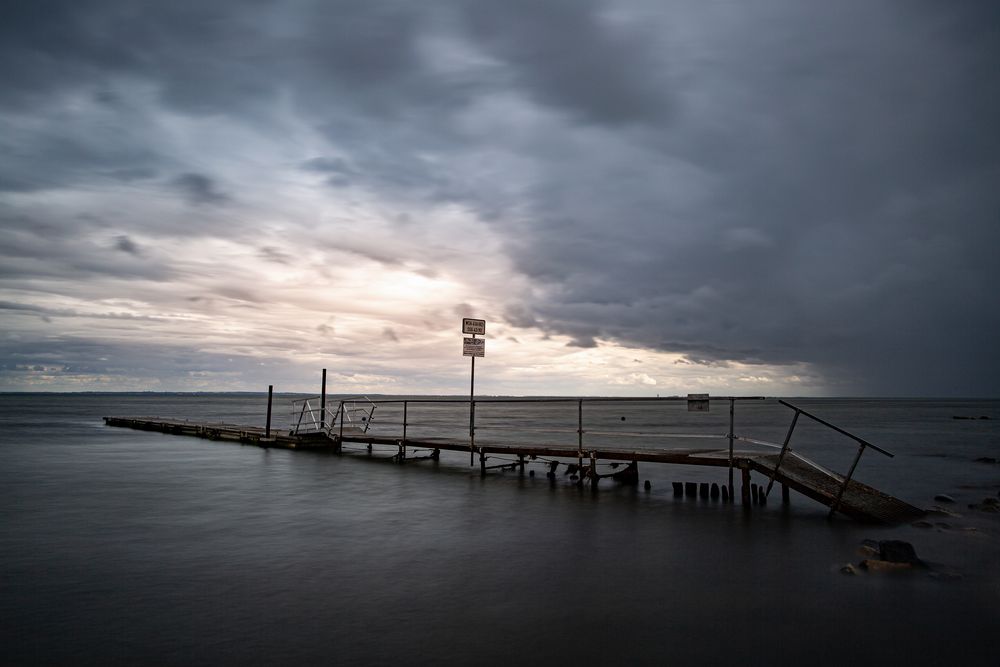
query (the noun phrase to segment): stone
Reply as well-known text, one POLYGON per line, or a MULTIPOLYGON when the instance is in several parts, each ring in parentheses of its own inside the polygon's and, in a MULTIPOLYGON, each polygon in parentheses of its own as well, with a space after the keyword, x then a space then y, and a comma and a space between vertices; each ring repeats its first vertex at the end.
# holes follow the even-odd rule
POLYGON ((842 566, 839 570, 840 573, 847 575, 851 575, 853 576, 858 574, 857 570, 853 564, 848 563, 842 566))
POLYGON ((913 565, 909 563, 896 562, 873 559, 868 559, 861 562, 861 567, 869 572, 888 573, 909 571, 913 569, 913 565))
POLYGON ((927 512, 928 515, 939 516, 943 516, 955 518, 961 518, 961 515, 957 513, 939 506, 932 506, 927 512))
POLYGON ((870 558, 877 558, 879 554, 878 548, 867 545, 861 545, 858 550, 858 555, 863 557, 870 558))
POLYGON ((997 459, 993 457, 980 457, 976 459, 975 458, 975 462, 991 464, 997 464, 997 459))
POLYGON ((915 565, 922 566, 922 562, 917 556, 915 549, 910 543, 900 540, 879 541, 880 560, 896 563, 904 563, 911 566, 915 565))
POLYGON ((951 496, 944 494, 939 494, 934 497, 935 501, 951 503, 957 502, 951 496))

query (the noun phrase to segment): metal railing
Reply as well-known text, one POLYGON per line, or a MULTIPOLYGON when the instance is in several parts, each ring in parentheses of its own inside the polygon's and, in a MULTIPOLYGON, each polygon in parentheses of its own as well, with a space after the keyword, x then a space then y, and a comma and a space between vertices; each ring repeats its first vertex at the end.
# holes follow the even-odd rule
POLYGON ((345 424, 350 428, 358 428, 366 432, 372 422, 376 404, 366 397, 343 398, 335 409, 324 404, 323 397, 317 396, 292 400, 291 434, 296 435, 322 433, 331 437, 336 430, 342 437, 345 424))
POLYGON ((866 448, 870 448, 892 459, 893 454, 803 409, 785 401, 779 399, 779 403, 793 410, 794 414, 774 469, 771 474, 767 488, 765 492, 765 498, 770 493, 779 469, 787 453, 790 449, 790 442, 800 414, 828 428, 857 442, 859 446, 851 466, 839 489, 828 516, 832 517, 839 507, 859 462, 866 448))
MULTIPOLYGON (((398 406, 401 412, 379 420, 379 427, 400 427, 398 444, 404 457, 410 429, 418 424, 411 419, 412 406, 443 405, 469 405, 469 439, 470 465, 474 465, 477 451, 484 458, 484 447, 476 447, 476 433, 482 431, 512 431, 520 433, 537 432, 575 434, 576 438, 578 464, 582 466, 584 458, 588 456, 585 435, 607 438, 706 439, 720 439, 728 441, 729 489, 731 496, 733 489, 733 442, 738 440, 777 447, 778 445, 748 438, 742 438, 735 434, 735 404, 739 401, 763 401, 765 397, 756 396, 738 397, 711 397, 707 400, 728 402, 728 431, 717 433, 686 433, 662 431, 612 430, 586 429, 584 421, 585 405, 643 403, 687 403, 691 398, 684 396, 665 397, 523 398, 485 398, 475 399, 439 398, 378 400, 378 406, 398 406), (491 423, 477 425, 477 407, 501 404, 509 405, 526 404, 561 404, 574 409, 574 426, 535 428, 517 424, 491 423)), ((348 420, 342 418, 341 425, 348 420)))

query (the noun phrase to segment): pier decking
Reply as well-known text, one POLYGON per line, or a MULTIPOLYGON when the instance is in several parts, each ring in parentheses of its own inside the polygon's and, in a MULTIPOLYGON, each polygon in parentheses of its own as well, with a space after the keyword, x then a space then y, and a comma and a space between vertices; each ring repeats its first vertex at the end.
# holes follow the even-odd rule
MULTIPOLYGON (((666 464, 723 467, 739 470, 741 475, 741 498, 744 505, 751 504, 750 472, 755 471, 769 478, 768 488, 759 487, 759 495, 762 499, 775 483, 781 484, 786 502, 789 488, 831 508, 830 513, 838 512, 860 521, 894 523, 913 520, 925 514, 921 509, 850 478, 866 446, 892 456, 879 448, 789 404, 796 411, 781 453, 762 453, 758 451, 715 448, 618 448, 598 445, 578 446, 543 444, 494 444, 447 438, 412 438, 398 437, 368 433, 366 428, 345 424, 343 401, 339 409, 340 423, 335 427, 300 432, 296 429, 281 432, 253 426, 146 417, 104 417, 106 425, 218 440, 233 441, 265 447, 324 450, 340 453, 345 451, 344 446, 361 445, 369 454, 375 445, 395 448, 394 460, 437 459, 442 451, 462 452, 478 457, 482 475, 495 468, 520 468, 523 473, 525 463, 540 459, 553 465, 574 465, 581 484, 587 479, 596 490, 599 479, 611 477, 627 483, 638 483, 637 467, 640 462, 666 464), (862 443, 850 472, 845 476, 829 471, 789 449, 788 442, 800 413, 814 419, 862 443), (627 466, 622 472, 598 474, 598 461, 627 466), (498 465, 488 465, 491 457, 505 461, 498 465), (412 456, 420 450, 424 455, 412 456)), ((731 474, 730 484, 723 496, 735 501, 731 474)), ((729 433, 729 441, 755 442, 729 433)), ((332 413, 332 425, 337 413, 332 413)), ((755 487, 753 497, 759 496, 755 487)))

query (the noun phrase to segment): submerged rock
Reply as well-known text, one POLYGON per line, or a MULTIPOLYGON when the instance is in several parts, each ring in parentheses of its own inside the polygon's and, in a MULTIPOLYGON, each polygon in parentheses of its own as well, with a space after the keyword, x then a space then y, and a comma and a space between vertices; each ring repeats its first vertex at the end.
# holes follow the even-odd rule
POLYGON ((954 503, 956 502, 955 499, 948 495, 944 494, 939 494, 934 497, 934 500, 939 502, 954 503))
POLYGON ((1000 513, 1000 499, 991 497, 986 497, 981 503, 968 505, 969 508, 983 512, 990 513, 1000 513))
POLYGON ((887 560, 868 559, 861 562, 862 568, 870 572, 902 572, 912 570, 914 566, 910 563, 886 561, 887 560))
POLYGON ((909 565, 922 567, 924 564, 917 556, 916 552, 912 544, 901 540, 887 540, 879 542, 880 558, 883 561, 887 561, 893 563, 904 563, 909 565))

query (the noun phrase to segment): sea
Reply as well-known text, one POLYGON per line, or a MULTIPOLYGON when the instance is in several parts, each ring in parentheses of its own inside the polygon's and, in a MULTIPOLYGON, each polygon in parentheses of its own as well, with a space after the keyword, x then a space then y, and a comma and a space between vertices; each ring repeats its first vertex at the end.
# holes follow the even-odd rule
MULTIPOLYGON (((852 521, 793 491, 787 505, 773 492, 766 505, 747 508, 713 499, 674 497, 672 482, 726 483, 728 469, 639 463, 639 487, 602 480, 596 492, 576 484, 567 465, 548 478, 548 460, 529 460, 526 469, 491 467, 485 479, 466 453, 444 451, 437 462, 412 449, 405 464, 393 462, 394 447, 347 447, 342 454, 269 448, 105 426, 103 416, 157 416, 264 426, 266 394, 12 393, 0 395, 0 665, 952 665, 1000 665, 1000 514, 987 511, 1000 486, 1000 400, 786 399, 790 403, 894 454, 865 450, 854 477, 931 512, 925 521, 891 527, 852 521), (875 573, 857 568, 865 541, 908 541, 929 567, 901 573, 875 573)), ((712 401, 709 412, 689 412, 686 401, 495 403, 476 404, 476 439, 485 442, 555 443, 592 445, 630 447, 728 447, 729 401, 712 401)), ((407 437, 468 437, 470 405, 407 397, 407 437)), ((790 441, 793 451, 845 473, 857 452, 857 441, 801 416, 790 441)), ((783 443, 794 411, 774 399, 734 401, 734 434, 771 443, 783 443)), ((402 432, 402 397, 351 397, 346 404, 374 434, 402 432)), ((289 429, 300 395, 275 395, 272 428, 289 429)), ((509 463, 491 456, 489 466, 509 463)))

